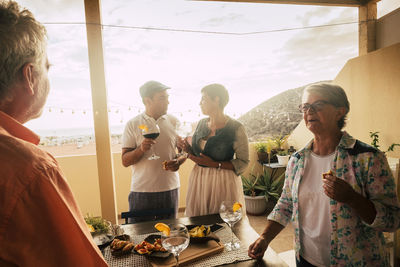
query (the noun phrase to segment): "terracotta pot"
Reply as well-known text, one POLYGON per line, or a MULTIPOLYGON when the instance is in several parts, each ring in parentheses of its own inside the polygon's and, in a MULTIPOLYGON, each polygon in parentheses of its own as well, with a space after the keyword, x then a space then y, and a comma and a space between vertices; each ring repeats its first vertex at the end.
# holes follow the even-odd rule
POLYGON ((257 152, 257 154, 259 162, 264 163, 268 163, 268 153, 264 152, 257 152))

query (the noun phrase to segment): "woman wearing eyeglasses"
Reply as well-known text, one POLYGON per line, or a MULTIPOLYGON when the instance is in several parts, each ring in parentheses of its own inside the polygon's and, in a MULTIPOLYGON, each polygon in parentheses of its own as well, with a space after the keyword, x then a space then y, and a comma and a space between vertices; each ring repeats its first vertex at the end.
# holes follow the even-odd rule
POLYGON ((293 155, 287 167, 285 184, 280 199, 269 216, 266 227, 260 236, 249 248, 248 255, 253 258, 261 258, 273 238, 291 221, 295 232, 296 266, 390 266, 384 244, 383 231, 395 231, 400 225, 400 206, 396 196, 395 183, 384 153, 352 137, 343 130, 349 109, 349 102, 343 89, 337 85, 322 83, 310 85, 305 89, 300 107, 306 127, 313 133, 314 137, 307 146, 293 155))

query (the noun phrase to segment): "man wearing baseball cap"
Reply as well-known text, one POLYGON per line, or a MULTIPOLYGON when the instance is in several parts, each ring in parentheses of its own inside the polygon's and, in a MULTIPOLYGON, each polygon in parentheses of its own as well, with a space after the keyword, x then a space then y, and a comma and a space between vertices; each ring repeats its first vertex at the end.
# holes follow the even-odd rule
POLYGON ((139 91, 145 107, 145 112, 128 121, 123 134, 122 158, 122 162, 125 167, 132 166, 132 172, 131 191, 129 195, 129 208, 130 212, 169 209, 172 211, 167 215, 145 216, 138 218, 130 218, 128 222, 132 223, 142 221, 175 218, 178 210, 179 187, 180 185, 178 171, 179 167, 185 160, 184 156, 176 159, 176 142, 177 136, 176 132, 179 122, 174 116, 167 114, 168 104, 169 104, 167 90, 171 88, 157 81, 148 81, 140 87, 139 91), (142 134, 149 126, 155 124, 159 126, 160 134, 156 139, 146 138, 142 134), (154 153, 160 158, 150 161, 149 157, 154 153))

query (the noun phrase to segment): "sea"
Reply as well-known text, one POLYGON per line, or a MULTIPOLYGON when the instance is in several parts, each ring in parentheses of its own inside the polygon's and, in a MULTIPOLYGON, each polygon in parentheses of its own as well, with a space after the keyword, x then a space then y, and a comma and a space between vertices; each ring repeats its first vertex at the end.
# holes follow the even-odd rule
MULTIPOLYGON (((84 127, 80 128, 65 128, 43 129, 33 129, 33 131, 41 137, 75 137, 90 136, 94 136, 94 127, 84 127)), ((125 126, 123 125, 116 125, 114 126, 110 126, 110 134, 117 135, 122 134, 125 126)))

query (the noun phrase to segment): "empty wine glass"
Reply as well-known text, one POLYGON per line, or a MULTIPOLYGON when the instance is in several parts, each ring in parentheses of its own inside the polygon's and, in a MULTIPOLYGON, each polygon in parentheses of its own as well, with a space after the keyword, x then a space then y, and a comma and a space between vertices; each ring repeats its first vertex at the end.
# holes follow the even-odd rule
POLYGON ((225 246, 226 250, 229 251, 236 250, 240 248, 240 246, 239 242, 234 242, 233 237, 233 227, 235 223, 239 221, 242 217, 242 209, 240 204, 236 201, 223 201, 220 206, 219 212, 220 216, 228 225, 231 229, 231 242, 226 243, 225 246))
MULTIPOLYGON (((141 125, 140 129, 142 129, 142 133, 143 137, 152 139, 156 139, 159 135, 160 134, 160 130, 159 126, 155 123, 146 123, 146 125, 141 125)), ((153 144, 151 147, 152 155, 147 159, 150 160, 155 160, 160 158, 159 156, 154 153, 153 144)))
POLYGON ((170 226, 169 224, 170 230, 170 231, 169 235, 167 235, 163 232, 161 236, 161 238, 162 246, 167 250, 173 254, 176 260, 176 266, 179 266, 179 254, 188 247, 190 239, 189 233, 188 230, 185 225, 181 224, 171 224, 170 226))

